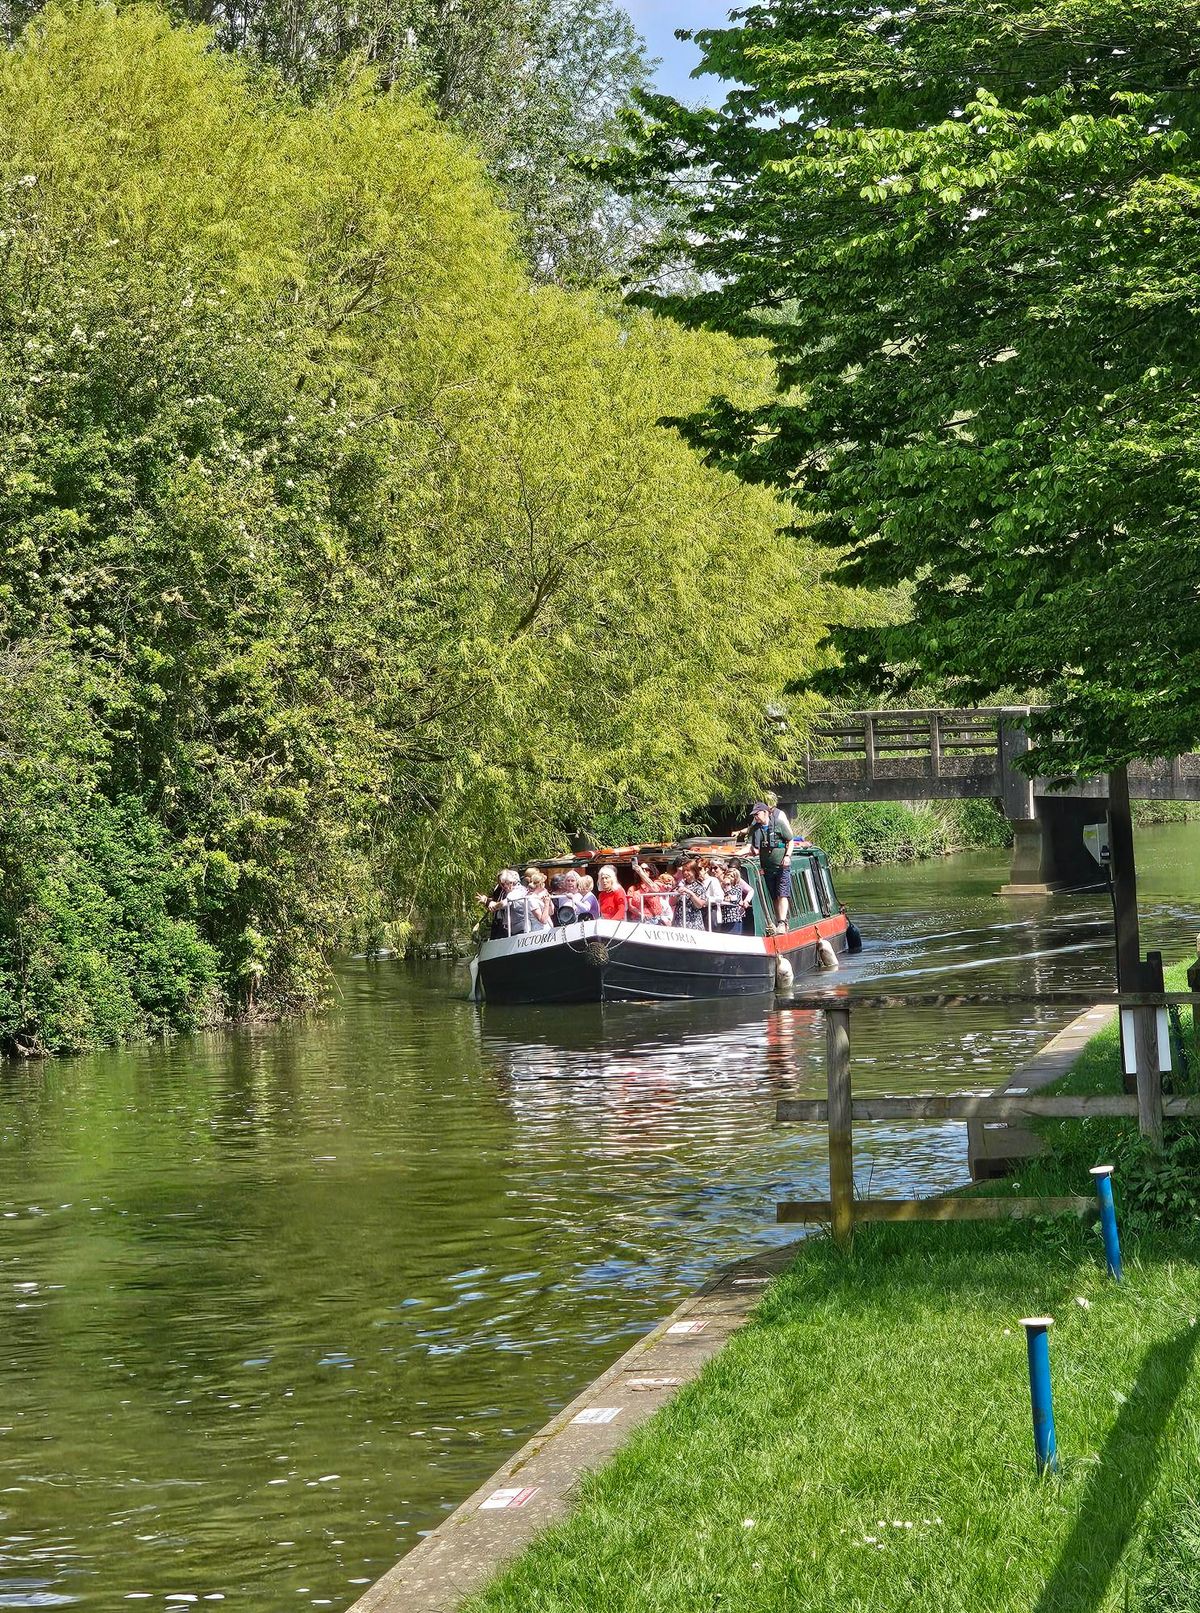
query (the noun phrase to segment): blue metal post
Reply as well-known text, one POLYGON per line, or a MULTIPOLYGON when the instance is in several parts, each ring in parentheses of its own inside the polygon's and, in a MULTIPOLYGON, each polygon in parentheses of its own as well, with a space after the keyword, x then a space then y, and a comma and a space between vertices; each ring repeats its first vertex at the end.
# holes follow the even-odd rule
POLYGON ((1039 1475, 1058 1472, 1057 1449, 1053 1413, 1048 1344, 1048 1329, 1053 1319, 1049 1317, 1022 1318, 1026 1333, 1036 1464, 1039 1475))
POLYGON ((1112 1188, 1113 1167, 1105 1165, 1092 1168, 1090 1174, 1094 1177, 1098 1199, 1103 1240, 1108 1273, 1116 1281, 1121 1281, 1122 1271, 1119 1237, 1112 1188))

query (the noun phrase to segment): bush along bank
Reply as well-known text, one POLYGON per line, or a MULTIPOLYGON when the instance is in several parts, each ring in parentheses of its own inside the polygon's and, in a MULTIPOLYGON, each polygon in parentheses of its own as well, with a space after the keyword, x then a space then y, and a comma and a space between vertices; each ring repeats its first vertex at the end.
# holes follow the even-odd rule
MULTIPOLYGON (((908 862, 967 850, 1004 849, 1012 845, 1012 828, 997 801, 985 799, 930 803, 868 802, 807 808, 797 827, 821 846, 836 867, 879 863, 908 862)), ((1197 820, 1200 815, 1200 804, 1168 801, 1143 801, 1133 803, 1134 822, 1143 827, 1197 820)))
POLYGON ((869 802, 806 808, 797 828, 824 849, 835 866, 913 861, 971 849, 1000 849, 1011 845, 1013 831, 998 804, 989 799, 931 803, 869 802))
MULTIPOLYGON (((1115 1160, 1126 1261, 1121 1285, 1107 1279, 1097 1232, 1073 1220, 862 1227, 845 1258, 824 1238, 813 1239, 727 1348, 605 1468, 583 1484, 574 1516, 547 1534, 466 1608, 477 1613, 653 1613, 718 1606, 764 1613, 1083 1613, 1190 1613, 1197 1606, 1194 1543, 1200 1536, 1194 1477, 1200 1458, 1200 1274, 1195 1219, 1160 1214, 1155 1192, 1131 1188, 1124 1179, 1142 1153, 1132 1122, 1047 1122, 1052 1149, 1014 1181, 986 1185, 985 1193, 1087 1193, 1090 1165, 1115 1160), (1021 1316, 1052 1314, 1051 1353, 1061 1473, 1042 1480, 1035 1473, 1021 1316)), ((1066 1082, 1077 1090, 1121 1090, 1112 1034, 1090 1045, 1066 1082)))

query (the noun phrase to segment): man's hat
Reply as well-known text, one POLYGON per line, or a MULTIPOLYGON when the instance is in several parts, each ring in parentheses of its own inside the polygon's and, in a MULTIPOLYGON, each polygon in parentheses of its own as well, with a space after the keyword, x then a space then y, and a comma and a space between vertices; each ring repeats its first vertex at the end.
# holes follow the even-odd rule
POLYGON ((765 802, 755 802, 751 808, 750 813, 751 818, 760 812, 768 813, 770 809, 765 802))

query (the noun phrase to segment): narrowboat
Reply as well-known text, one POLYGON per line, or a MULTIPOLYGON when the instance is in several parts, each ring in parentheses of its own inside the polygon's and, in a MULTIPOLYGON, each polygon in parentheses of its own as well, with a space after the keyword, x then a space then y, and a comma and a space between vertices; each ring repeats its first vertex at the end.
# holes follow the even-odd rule
POLYGON ((531 861, 525 865, 542 869, 549 880, 568 871, 595 876, 599 868, 612 865, 625 892, 639 888, 634 861, 667 867, 678 860, 703 855, 738 863, 753 895, 739 934, 724 933, 710 912, 702 927, 684 925, 679 904, 663 893, 660 920, 584 918, 533 931, 528 923, 506 917, 481 944, 472 965, 473 993, 489 1002, 517 1004, 643 1001, 740 997, 774 992, 780 980, 818 972, 848 950, 848 921, 838 904, 826 855, 806 840, 794 840, 791 860, 792 892, 787 924, 778 926, 757 861, 739 839, 701 838, 654 846, 631 846, 531 861))

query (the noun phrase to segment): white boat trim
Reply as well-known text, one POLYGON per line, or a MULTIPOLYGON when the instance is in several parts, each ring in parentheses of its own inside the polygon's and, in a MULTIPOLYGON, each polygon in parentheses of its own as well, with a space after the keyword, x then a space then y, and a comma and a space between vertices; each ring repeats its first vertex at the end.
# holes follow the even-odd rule
POLYGON ((539 952, 556 947, 580 946, 594 940, 603 940, 616 950, 630 941, 655 947, 684 949, 690 951, 765 957, 772 955, 764 937, 730 934, 702 929, 614 920, 599 919, 489 940, 482 943, 478 955, 479 963, 510 956, 539 952))

